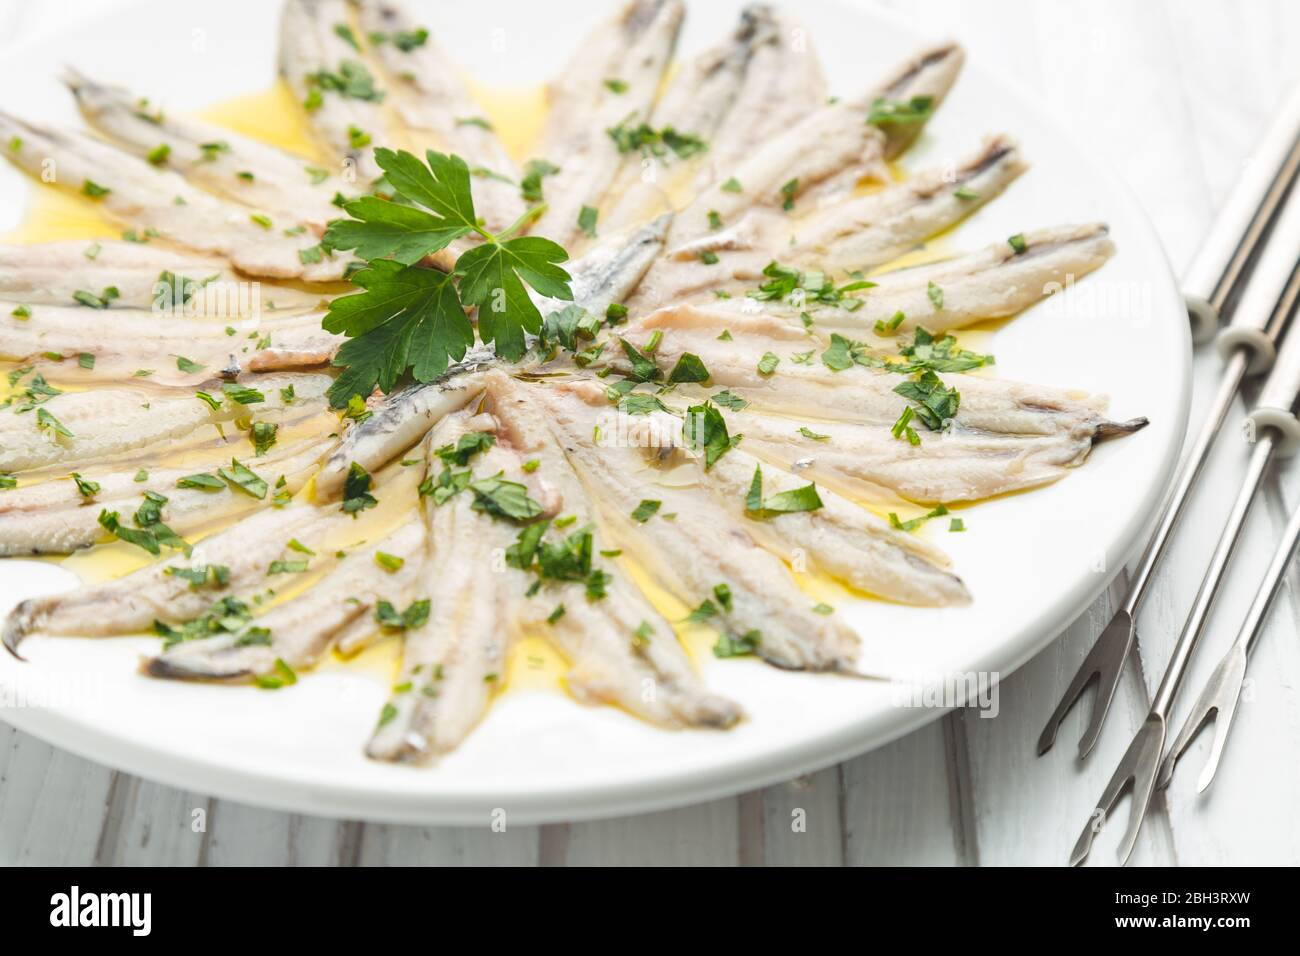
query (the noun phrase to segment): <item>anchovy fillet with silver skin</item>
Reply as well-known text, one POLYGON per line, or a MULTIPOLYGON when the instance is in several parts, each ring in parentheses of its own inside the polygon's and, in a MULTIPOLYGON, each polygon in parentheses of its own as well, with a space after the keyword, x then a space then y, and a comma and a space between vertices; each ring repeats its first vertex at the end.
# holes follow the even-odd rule
POLYGON ((642 221, 657 212, 672 211, 674 195, 683 187, 696 191, 728 177, 732 168, 764 141, 780 133, 825 102, 825 85, 818 59, 800 26, 765 4, 752 4, 742 10, 738 26, 728 41, 697 56, 672 82, 653 110, 650 127, 698 137, 705 145, 704 152, 681 158, 670 151, 662 156, 632 154, 625 158, 618 180, 609 192, 615 198, 613 208, 601 216, 602 224, 615 228, 642 221))
MULTIPOLYGON (((68 467, 166 448, 173 449, 181 439, 192 440, 204 427, 232 421, 237 413, 258 414, 283 408, 287 404, 280 390, 292 385, 295 392, 293 403, 300 409, 313 403, 324 408, 324 395, 332 379, 325 375, 283 373, 244 377, 240 382, 261 391, 265 401, 244 407, 228 400, 219 412, 190 392, 177 396, 175 392, 124 386, 56 395, 30 411, 0 413, 0 472, 19 472, 56 466, 68 467), (37 415, 43 410, 72 434, 56 434, 52 426, 42 427, 37 415)), ((218 401, 223 396, 219 382, 211 387, 218 401)))
POLYGON ((629 0, 618 14, 583 41, 573 61, 549 91, 551 103, 550 118, 542 139, 541 156, 560 169, 543 184, 548 209, 530 230, 573 250, 585 243, 585 237, 578 220, 583 207, 599 208, 623 162, 623 154, 609 131, 621 126, 633 128, 647 121, 662 77, 673 52, 685 10, 681 0, 629 0), (624 84, 618 93, 608 85, 610 79, 624 84))
MULTIPOLYGON (((823 506, 813 511, 781 514, 762 520, 743 521, 744 527, 768 549, 790 563, 801 555, 810 565, 861 590, 887 599, 920 606, 942 606, 968 603, 971 597, 959 577, 944 569, 950 561, 936 548, 891 527, 881 519, 829 489, 817 490, 823 506)), ((693 455, 701 485, 735 518, 746 519, 745 499, 759 461, 745 451, 732 448, 707 468, 703 456, 693 455)), ((661 469, 682 459, 686 445, 678 419, 665 413, 655 413, 628 421, 629 435, 650 452, 661 469)), ((764 494, 770 497, 808 484, 771 467, 762 473, 764 494)), ((591 394, 591 401, 603 399, 603 394, 591 394)))
MULTIPOLYGON (((667 242, 671 254, 695 249, 695 243, 703 242, 702 248, 727 247, 716 240, 712 247, 705 239, 717 230, 709 213, 716 213, 728 230, 749 213, 781 211, 788 202, 810 206, 839 202, 862 178, 890 179, 885 162, 904 147, 895 124, 879 127, 863 122, 872 103, 887 92, 894 97, 908 98, 914 93, 932 96, 937 104, 955 78, 963 58, 959 46, 940 47, 905 65, 887 84, 855 99, 824 105, 750 153, 726 178, 716 180, 681 211, 667 242), (928 59, 934 62, 921 70, 912 67, 928 59)), ((910 122, 907 136, 916 136, 924 122, 910 122)), ((789 237, 783 234, 780 245, 789 237)))
POLYGON ((149 309, 160 303, 167 303, 170 286, 159 286, 165 271, 203 286, 186 303, 185 315, 223 318, 249 314, 265 307, 268 311, 318 306, 322 296, 290 287, 244 281, 234 273, 228 261, 175 249, 155 241, 137 242, 102 239, 78 239, 26 245, 0 245, 0 298, 25 305, 72 305, 78 292, 89 292, 97 296, 110 285, 119 295, 106 301, 107 308, 149 309))
MULTIPOLYGON (((719 342, 700 326, 676 327, 677 317, 665 310, 643 325, 664 333, 655 351, 656 359, 669 368, 686 352, 698 355, 708 369, 713 383, 735 392, 759 408, 822 419, 894 425, 909 401, 893 390, 907 377, 886 370, 858 365, 836 372, 814 359, 806 363, 791 361, 791 354, 807 351, 766 337, 734 333, 731 341, 719 342), (782 360, 774 373, 766 375, 758 370, 759 360, 769 351, 782 360)), ((1144 427, 1145 418, 1122 423, 1107 420, 1103 414, 1107 402, 1103 396, 1079 396, 1064 389, 975 376, 947 374, 938 376, 947 386, 958 388, 962 399, 954 421, 956 427, 992 434, 1067 436, 1086 443, 1144 427)), ((628 338, 640 347, 649 337, 631 332, 628 338)))
POLYGON ((64 78, 84 118, 96 129, 125 150, 178 173, 191 182, 230 201, 261 210, 276 219, 310 224, 318 233, 342 213, 332 201, 337 194, 349 195, 356 190, 327 169, 314 165, 310 160, 233 132, 221 126, 160 111, 152 113, 142 108, 140 98, 122 88, 99 83, 70 68, 64 78), (161 147, 166 147, 166 155, 158 156, 161 147))
POLYGON ((238 680, 275 672, 278 660, 295 670, 314 665, 331 647, 343 638, 375 631, 379 626, 374 616, 378 602, 385 599, 400 610, 408 605, 425 573, 425 532, 419 522, 409 522, 367 548, 347 553, 341 560, 325 554, 310 559, 331 569, 305 592, 256 617, 252 624, 270 631, 270 643, 245 643, 234 633, 174 644, 143 664, 143 671, 153 677, 193 680, 238 680), (376 562, 379 551, 404 562, 396 571, 388 571, 376 562))
MULTIPOLYGON (((964 53, 960 45, 949 43, 939 45, 922 51, 896 69, 894 73, 874 89, 870 100, 880 99, 905 104, 915 98, 929 98, 932 110, 941 104, 956 80, 964 61, 964 53)), ((912 144, 924 128, 924 122, 890 122, 882 125, 886 138, 885 156, 889 159, 896 158, 912 144)))
POLYGON ((57 367, 60 379, 98 381, 131 379, 141 368, 151 370, 150 381, 169 384, 198 383, 220 371, 228 377, 243 370, 268 371, 328 364, 343 338, 321 330, 321 313, 273 313, 270 319, 232 319, 214 322, 140 310, 117 309, 106 320, 104 310, 61 306, 30 306, 26 319, 15 316, 13 302, 0 302, 0 355, 25 364, 57 367), (94 357, 93 367, 84 370, 76 361, 82 354, 94 357), (198 370, 181 370, 181 357, 199 365, 198 370))
MULTIPOLYGON (((516 613, 522 627, 545 634, 571 665, 565 684, 581 699, 615 704, 641 717, 664 726, 729 727, 741 718, 741 710, 734 702, 709 692, 691 666, 670 625, 632 584, 624 569, 618 566, 606 581, 606 598, 593 601, 586 596, 582 583, 545 581, 539 593, 548 600, 528 599, 519 603, 516 613), (566 610, 557 620, 550 620, 555 606, 561 602, 566 610), (652 634, 636 637, 645 625, 652 634), (652 696, 644 693, 647 686, 655 688, 652 696)), ((488 374, 488 402, 498 422, 497 436, 517 449, 520 456, 539 462, 532 477, 544 490, 546 499, 558 494, 562 512, 575 518, 573 527, 595 526, 593 550, 601 552, 600 530, 587 493, 540 411, 531 403, 530 388, 497 370, 488 374)))
POLYGON ((977 501, 1054 482, 1084 462, 1094 443, 1105 435, 1070 429, 1054 435, 997 434, 962 428, 936 433, 921 430, 919 447, 894 437, 888 425, 784 418, 749 409, 725 413, 734 430, 745 435, 745 448, 756 456, 854 499, 887 500, 897 497, 917 503, 933 504, 977 501), (809 439, 799 431, 802 423, 819 438, 809 439))
MULTIPOLYGON (((515 183, 519 174, 502 144, 480 115, 481 109, 474 101, 450 58, 431 34, 423 42, 409 50, 387 38, 384 42, 371 42, 371 49, 386 71, 388 87, 401 120, 416 136, 432 138, 436 150, 460 156, 476 174, 473 188, 475 209, 490 232, 502 232, 522 216, 526 208, 515 183)), ((411 35, 420 28, 405 5, 393 0, 363 0, 359 5, 363 37, 411 35)))
POLYGON ((601 412, 562 385, 536 389, 535 403, 546 411, 550 426, 591 496, 602 504, 602 512, 610 526, 622 526, 620 534, 636 544, 635 553, 651 574, 689 607, 709 597, 714 587, 723 582, 730 588, 732 608, 721 617, 735 635, 762 633, 755 652, 769 662, 784 668, 856 672, 857 636, 834 616, 824 616, 812 611, 812 602, 799 589, 783 562, 760 545, 744 526, 696 494, 656 483, 635 449, 596 445, 592 434, 601 412), (641 524, 628 518, 643 500, 661 500, 660 512, 678 516, 670 521, 655 517, 641 524))
POLYGON ((19 150, 5 149, 3 155, 32 175, 70 190, 94 193, 102 212, 140 232, 153 229, 163 238, 199 251, 225 256, 239 269, 256 276, 323 281, 341 279, 346 263, 342 256, 321 256, 312 264, 299 255, 319 245, 315 234, 285 235, 285 230, 304 223, 272 219, 196 188, 175 172, 155 167, 148 162, 80 132, 41 127, 0 112, 0 138, 21 143, 19 150))
POLYGON ((951 168, 927 170, 895 187, 834 206, 799 229, 791 259, 797 262, 815 262, 827 272, 863 270, 884 264, 930 236, 949 227, 1002 193, 1027 167, 1017 145, 1006 135, 991 136, 980 149, 951 168))
POLYGON ((330 167, 344 169, 343 179, 351 185, 354 192, 363 192, 383 173, 374 160, 372 145, 392 145, 394 139, 382 105, 387 93, 375 84, 373 91, 328 88, 317 79, 323 75, 343 78, 344 71, 368 71, 359 52, 336 32, 336 27, 350 24, 348 4, 343 0, 286 0, 280 23, 279 71, 299 101, 308 107, 308 120, 322 149, 333 158, 330 167))
MULTIPOLYGON (((695 181, 696 190, 728 179, 743 160, 769 140, 780 135, 826 102, 826 85, 820 61, 806 29, 786 11, 755 3, 744 10, 736 41, 752 26, 754 34, 743 80, 729 108, 707 140, 708 150, 703 154, 695 181)), ((723 47, 732 61, 736 54, 735 43, 723 47)))
MULTIPOLYGON (((955 169, 935 168, 873 194, 817 209, 805 216, 792 218, 779 209, 753 208, 718 231, 703 233, 692 241, 672 246, 666 254, 651 268, 629 304, 639 310, 650 310, 707 292, 743 290, 762 283, 762 269, 776 257, 782 265, 816 270, 837 276, 881 266, 915 248, 919 243, 951 226, 996 196, 1026 168, 1019 151, 1006 137, 995 137, 955 169), (956 191, 964 186, 971 188, 970 198, 957 197, 956 191), (701 255, 714 252, 717 261, 705 262, 701 255)), ((678 215, 678 222, 693 214, 689 209, 678 215)))
MULTIPOLYGON (((178 481, 199 473, 212 474, 231 463, 229 453, 179 467, 114 469, 105 473, 88 467, 82 477, 100 487, 89 499, 82 496, 73 480, 48 480, 6 491, 0 498, 0 556, 70 553, 97 544, 105 535, 97 520, 101 510, 118 511, 125 520, 140 506, 144 492, 159 493, 168 499, 162 507, 162 521, 179 535, 191 534, 220 520, 261 508, 265 503, 230 485, 219 489, 178 487, 178 481), (141 469, 148 475, 143 481, 138 477, 141 469)), ((247 457, 244 463, 271 485, 284 476, 284 491, 294 494, 303 486, 319 462, 324 445, 316 438, 276 446, 265 457, 247 457)))
POLYGON ((882 322, 893 332, 906 333, 920 327, 936 334, 987 320, 1012 317, 1103 265, 1115 250, 1103 223, 1032 230, 1021 235, 1022 252, 1003 240, 976 252, 941 261, 869 276, 875 287, 852 297, 856 308, 806 301, 798 303, 775 300, 759 302, 746 296, 720 299, 714 296, 665 308, 696 312, 703 323, 720 329, 746 323, 755 314, 778 317, 803 331, 805 314, 814 320, 810 331, 820 336, 836 333, 853 336, 871 332, 882 322), (931 282, 942 290, 942 307, 937 307, 930 289, 931 282))
POLYGON ((222 593, 203 587, 194 587, 186 578, 170 573, 171 569, 211 565, 225 566, 230 576, 224 591, 235 594, 263 583, 270 562, 280 558, 291 538, 309 543, 341 517, 341 511, 326 512, 306 506, 263 510, 196 544, 188 557, 182 553, 143 568, 116 581, 26 600, 17 605, 5 621, 2 636, 4 646, 16 655, 21 641, 30 634, 95 637, 130 634, 148 630, 156 620, 176 625, 202 615, 222 593))
MULTIPOLYGON (((513 581, 514 572, 493 573, 493 554, 504 554, 518 531, 475 508, 475 497, 464 491, 439 505, 430 496, 423 499, 424 519, 428 532, 429 572, 426 582, 432 609, 426 624, 406 633, 399 691, 393 695, 367 748, 368 756, 389 760, 422 761, 456 746, 482 717, 496 682, 502 679, 515 635, 504 609, 514 584, 522 591, 523 581, 513 581)), ((430 470, 442 467, 434 450, 455 441, 465 432, 478 430, 464 411, 444 419, 430 431, 425 444, 430 470)), ((520 477, 516 457, 495 446, 476 457, 483 475, 508 474, 508 481, 520 477)))
MULTIPOLYGON (((371 471, 410 448, 441 417, 458 409, 478 394, 481 387, 473 373, 484 369, 495 362, 495 353, 489 348, 475 348, 432 383, 412 385, 389 396, 370 418, 350 427, 337 451, 330 456, 317 479, 316 494, 327 501, 341 489, 349 467, 354 461, 371 471)), ((664 216, 626 234, 605 238, 579 258, 572 269, 573 303, 598 316, 630 293, 659 254, 672 216, 664 216)), ((569 303, 538 298, 538 307, 545 313, 569 303)))

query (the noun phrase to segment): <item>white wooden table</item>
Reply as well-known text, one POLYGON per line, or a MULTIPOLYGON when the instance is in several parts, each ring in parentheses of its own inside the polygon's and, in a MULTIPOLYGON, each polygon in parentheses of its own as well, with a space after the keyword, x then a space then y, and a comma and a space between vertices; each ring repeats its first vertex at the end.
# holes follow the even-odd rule
MULTIPOLYGON (((891 745, 807 778, 729 799, 658 814, 597 822, 485 830, 391 826, 307 817, 260 809, 154 784, 67 754, 0 724, 0 864, 901 864, 1061 864, 1148 705, 1248 457, 1237 408, 1140 620, 1140 665, 1128 668, 1104 736, 1092 758, 1080 767, 1073 753, 1089 707, 1075 709, 1051 754, 1036 759, 1033 748, 1042 722, 1110 614, 1124 577, 1054 643, 1001 685, 1001 715, 991 721, 956 712, 891 745), (791 832, 794 810, 806 811, 807 832, 791 832), (206 829, 193 832, 194 810, 204 810, 206 829)), ((925 25, 946 24, 981 66, 1001 70, 1048 103, 1129 181, 1161 235, 1176 271, 1187 263, 1283 92, 1300 79, 1293 42, 1300 33, 1300 4, 1279 0, 891 0, 887 5, 925 25)), ((1300 632, 1297 599, 1300 571, 1292 571, 1251 669, 1250 683, 1220 775, 1207 797, 1195 796, 1192 772, 1181 772, 1167 796, 1158 796, 1134 857, 1137 864, 1300 864, 1300 632)), ((1289 508, 1300 503, 1299 462, 1279 470, 1251 519, 1236 566, 1187 686, 1195 689, 1232 638, 1289 508)), ((96 0, 0 0, 0 46, 84 13, 96 0)), ((1197 356, 1194 421, 1199 420, 1219 366, 1209 352, 1197 356)), ((1094 847, 1093 862, 1110 863, 1121 826, 1113 824, 1094 847)))

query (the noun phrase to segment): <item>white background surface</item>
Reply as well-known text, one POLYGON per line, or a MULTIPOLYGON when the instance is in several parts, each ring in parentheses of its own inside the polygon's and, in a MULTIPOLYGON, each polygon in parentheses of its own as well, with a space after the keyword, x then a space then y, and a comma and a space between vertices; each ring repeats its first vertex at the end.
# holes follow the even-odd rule
MULTIPOLYGON (((664 814, 602 822, 489 831, 385 826, 308 818, 250 808, 150 784, 66 755, 8 728, 0 732, 0 862, 60 863, 491 863, 1060 863, 1146 707, 1147 687, 1158 679, 1248 451, 1232 431, 1225 439, 1140 623, 1144 679, 1131 668, 1097 753, 1080 769, 1072 753, 1086 710, 1068 719, 1056 750, 1039 761, 1032 753, 1039 727, 1112 607, 1103 599, 1058 642, 1002 684, 998 719, 955 714, 875 753, 788 785, 664 814), (791 832, 791 812, 805 810, 807 832, 791 832), (204 833, 191 830, 196 809, 207 817, 204 833)), ((889 4, 920 23, 946 23, 978 63, 1016 77, 1089 137, 1138 192, 1178 268, 1187 262, 1275 102, 1300 70, 1284 44, 1300 27, 1300 11, 1280 0, 1229 3, 1009 3, 928 1, 889 4)), ((1253 666, 1252 701, 1243 707, 1228 756, 1208 800, 1191 794, 1192 774, 1184 770, 1142 834, 1136 860, 1145 863, 1300 862, 1300 714, 1294 685, 1300 662, 1292 581, 1282 597, 1253 666)), ((1188 686, 1194 689, 1229 640, 1272 546, 1286 503, 1296 501, 1300 473, 1282 473, 1252 520, 1238 565, 1188 686)), ((89 3, 17 4, 0 5, 0 43, 52 27, 89 3)), ((1218 363, 1209 355, 1198 357, 1198 399, 1204 400, 1218 363)), ((1113 840, 1101 840, 1093 857, 1109 863, 1113 840)))

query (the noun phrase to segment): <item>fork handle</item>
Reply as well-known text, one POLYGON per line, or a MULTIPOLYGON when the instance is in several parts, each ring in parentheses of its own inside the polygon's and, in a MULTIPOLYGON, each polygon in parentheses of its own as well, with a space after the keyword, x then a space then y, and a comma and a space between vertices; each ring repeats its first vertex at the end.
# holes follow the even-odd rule
POLYGON ((1300 288, 1294 280, 1300 243, 1300 188, 1293 188, 1289 195, 1239 299, 1232 311, 1231 321, 1217 335, 1216 346, 1225 359, 1239 349, 1246 348, 1251 355, 1247 375, 1261 374, 1271 366, 1300 288))
MULTIPOLYGON (((1300 396, 1300 335, 1293 332, 1285 337, 1281 350, 1265 383, 1250 417, 1258 436, 1266 428, 1275 428, 1280 434, 1277 452, 1284 455, 1293 453, 1300 445, 1300 423, 1295 415, 1297 400, 1300 396)), ((1300 268, 1294 274, 1292 285, 1300 285, 1300 268)))
POLYGON ((1286 100, 1253 153, 1183 279, 1182 286, 1198 342, 1212 337, 1228 298, 1243 277, 1277 207, 1300 166, 1300 89, 1299 85, 1286 100))

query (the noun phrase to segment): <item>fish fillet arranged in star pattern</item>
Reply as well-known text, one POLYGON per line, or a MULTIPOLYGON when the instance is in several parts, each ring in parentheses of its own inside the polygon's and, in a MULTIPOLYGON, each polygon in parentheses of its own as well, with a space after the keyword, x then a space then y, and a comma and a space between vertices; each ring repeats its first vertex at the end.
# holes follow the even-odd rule
POLYGON ((625 153, 639 150, 655 96, 672 55, 685 11, 682 0, 628 0, 617 14, 583 41, 578 53, 548 90, 550 111, 539 149, 540 156, 558 170, 544 179, 545 214, 531 227, 533 232, 552 239, 569 249, 579 248, 585 236, 580 220, 584 208, 598 209, 622 167, 625 153))
POLYGON ((209 123, 157 108, 151 111, 146 101, 123 88, 99 83, 74 70, 67 70, 65 80, 87 122, 119 146, 158 167, 173 170, 196 185, 233 202, 261 210, 281 221, 309 223, 319 234, 328 222, 341 214, 333 199, 356 191, 326 167, 209 123))
POLYGON ((327 375, 280 373, 242 376, 236 383, 210 383, 201 398, 195 391, 126 385, 22 399, 9 410, 0 410, 0 472, 17 472, 56 467, 67 468, 134 455, 174 451, 186 443, 207 440, 221 426, 233 428, 237 416, 259 417, 291 407, 297 412, 312 406, 323 408, 325 392, 331 380, 327 375))
POLYGON ((5 149, 2 154, 33 176, 93 199, 106 215, 142 234, 149 233, 199 252, 224 256, 249 275, 280 279, 336 280, 342 278, 348 257, 319 254, 319 238, 308 229, 306 219, 275 220, 271 215, 205 192, 172 170, 160 167, 81 132, 41 126, 0 112, 0 139, 20 147, 5 149))

